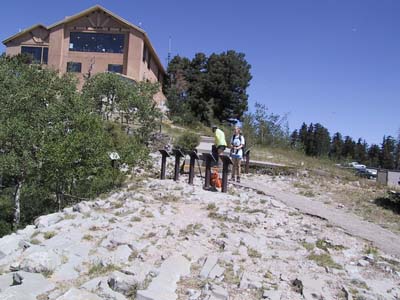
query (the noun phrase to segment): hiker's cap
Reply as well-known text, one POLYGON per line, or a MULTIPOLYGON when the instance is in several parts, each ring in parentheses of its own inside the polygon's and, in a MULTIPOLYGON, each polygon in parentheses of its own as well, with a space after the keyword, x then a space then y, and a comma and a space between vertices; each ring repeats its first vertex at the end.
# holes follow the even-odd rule
POLYGON ((213 126, 212 124, 212 129, 216 129, 217 127, 218 126, 214 124, 213 126))

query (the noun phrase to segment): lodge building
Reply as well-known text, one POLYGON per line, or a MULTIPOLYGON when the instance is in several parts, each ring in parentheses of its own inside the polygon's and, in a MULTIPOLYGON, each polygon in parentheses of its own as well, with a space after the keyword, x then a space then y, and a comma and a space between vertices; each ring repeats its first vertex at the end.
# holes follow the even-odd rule
MULTIPOLYGON (((132 24, 104 8, 98 5, 67 18, 48 27, 41 24, 37 24, 10 37, 2 42, 6 47, 6 55, 16 55, 22 53, 30 54, 34 62, 45 65, 62 73, 69 72, 76 73, 80 81, 80 86, 83 86, 84 78, 102 72, 115 72, 128 79, 136 82, 141 81, 157 82, 162 83, 165 71, 156 52, 144 30, 132 24)), ((161 105, 165 98, 161 91, 154 98, 161 105)))

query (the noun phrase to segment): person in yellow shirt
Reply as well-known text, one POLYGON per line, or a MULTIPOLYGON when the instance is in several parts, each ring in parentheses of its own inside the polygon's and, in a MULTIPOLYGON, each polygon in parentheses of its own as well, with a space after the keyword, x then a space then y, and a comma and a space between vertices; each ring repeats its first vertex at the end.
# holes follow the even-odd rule
POLYGON ((214 144, 212 147, 212 153, 217 162, 218 162, 218 156, 222 154, 226 148, 228 146, 227 145, 224 132, 215 125, 213 125, 212 128, 212 130, 214 134, 214 144))

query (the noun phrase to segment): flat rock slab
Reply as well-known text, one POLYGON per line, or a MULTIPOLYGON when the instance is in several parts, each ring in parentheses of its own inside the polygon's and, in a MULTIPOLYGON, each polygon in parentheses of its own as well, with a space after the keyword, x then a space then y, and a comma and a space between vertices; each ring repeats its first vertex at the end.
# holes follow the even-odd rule
POLYGON ((45 278, 43 275, 20 271, 16 272, 23 278, 21 285, 10 286, 13 282, 13 273, 8 273, 0 276, 0 300, 35 300, 38 295, 45 293, 55 288, 55 285, 45 278))
POLYGON ((103 299, 94 294, 83 290, 79 290, 75 288, 72 288, 69 290, 63 295, 57 298, 56 300, 101 300, 103 299))
POLYGON ((161 266, 159 270, 159 274, 149 285, 148 289, 144 290, 138 290, 136 300, 176 300, 177 298, 175 291, 177 287, 177 283, 181 276, 186 276, 190 274, 190 262, 184 257, 180 255, 172 256, 165 260, 161 266))
POLYGON ((326 219, 329 223, 342 228, 348 233, 354 236, 357 236, 370 241, 385 252, 395 256, 400 257, 400 237, 397 235, 375 224, 363 220, 359 217, 351 213, 345 212, 339 209, 333 208, 321 202, 299 195, 288 192, 275 189, 269 185, 266 185, 259 182, 252 182, 248 180, 243 180, 241 184, 235 183, 235 185, 248 188, 262 192, 267 195, 269 195, 291 207, 297 208, 304 213, 326 219))

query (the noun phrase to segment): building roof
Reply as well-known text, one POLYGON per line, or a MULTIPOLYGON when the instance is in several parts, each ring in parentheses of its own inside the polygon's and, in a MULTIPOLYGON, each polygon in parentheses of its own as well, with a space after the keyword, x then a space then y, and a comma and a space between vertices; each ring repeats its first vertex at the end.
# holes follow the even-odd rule
POLYGON ((148 36, 146 32, 141 28, 131 23, 110 11, 99 5, 94 6, 89 8, 81 12, 69 17, 67 17, 64 19, 47 27, 41 24, 37 24, 22 31, 6 39, 2 42, 5 46, 9 42, 29 32, 38 27, 42 27, 47 30, 50 30, 55 27, 60 25, 69 23, 78 19, 90 13, 95 11, 100 10, 106 13, 114 18, 118 21, 125 25, 138 31, 143 34, 146 45, 152 53, 153 57, 154 57, 157 64, 161 71, 165 74, 166 72, 161 62, 157 53, 152 45, 148 36))
POLYGON ((45 26, 41 24, 36 24, 32 26, 23 30, 12 36, 1 42, 5 45, 9 42, 19 37, 24 35, 24 34, 28 33, 33 30, 40 27, 44 28, 44 29, 48 30, 49 29, 45 26))

